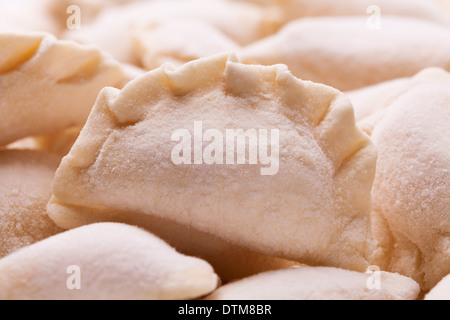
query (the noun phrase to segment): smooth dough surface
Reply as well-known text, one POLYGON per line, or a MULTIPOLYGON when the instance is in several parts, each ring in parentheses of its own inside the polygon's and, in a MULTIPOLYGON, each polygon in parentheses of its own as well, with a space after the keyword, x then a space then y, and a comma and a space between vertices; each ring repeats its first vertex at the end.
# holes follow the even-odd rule
MULTIPOLYGON (((318 264, 365 270, 370 247, 369 216, 371 206, 370 191, 375 168, 376 151, 369 138, 356 127, 352 106, 342 93, 329 87, 300 80, 292 76, 285 66, 246 66, 235 61, 233 56, 219 55, 188 63, 176 71, 166 66, 152 71, 132 82, 121 91, 109 88, 103 90, 86 125, 68 156, 64 158, 55 178, 53 205, 48 208, 50 217, 67 228, 77 224, 77 214, 66 216, 66 211, 73 207, 95 208, 104 207, 135 213, 154 215, 166 218, 265 254, 312 265, 318 264), (195 121, 202 121, 204 130, 215 129, 226 135, 226 129, 259 130, 261 135, 267 134, 266 143, 262 139, 260 146, 275 155, 270 165, 236 164, 220 165, 220 152, 214 165, 177 165, 171 160, 178 143, 172 141, 172 134, 184 128, 191 135, 195 121), (263 175, 264 170, 271 171, 270 175, 263 175), (275 130, 280 134, 277 142, 275 130)), ((251 149, 247 140, 239 146, 251 149)))
POLYGON ((269 9, 243 2, 232 2, 224 0, 157 0, 133 3, 119 8, 113 8, 103 11, 93 23, 85 25, 79 30, 69 30, 62 36, 67 39, 75 40, 81 43, 91 43, 97 45, 120 61, 135 64, 139 64, 139 57, 134 50, 133 35, 134 29, 160 22, 179 20, 204 22, 212 25, 238 44, 246 45, 275 32, 281 25, 281 20, 277 10, 269 9))
POLYGON ((443 279, 426 295, 425 300, 442 300, 446 301, 450 300, 450 274, 443 279))
POLYGON ((206 22, 183 20, 170 20, 136 29, 134 36, 136 49, 140 58, 141 63, 145 69, 152 70, 166 63, 170 63, 176 66, 180 66, 190 61, 225 52, 239 52, 240 46, 214 27, 206 22))
POLYGON ((42 4, 43 0, 9 1, 5 0, 0 2, 0 32, 46 32, 54 34, 58 34, 60 30, 56 22, 47 11, 42 4))
POLYGON ((51 236, 62 231, 46 214, 46 206, 52 194, 51 188, 54 175, 60 161, 60 157, 40 152, 7 150, 9 151, 0 151, 0 258, 12 253, 21 248, 51 236))
POLYGON ((383 16, 381 29, 375 31, 367 27, 367 17, 350 17, 308 18, 295 21, 287 25, 277 33, 259 41, 243 49, 242 54, 242 62, 269 65, 280 63, 286 64, 293 73, 299 78, 329 85, 343 91, 353 90, 386 81, 404 77, 411 77, 426 67, 440 67, 450 71, 450 28, 423 20, 388 16, 383 16))
POLYGON ((100 90, 106 86, 111 86, 120 88, 129 81, 127 68, 123 67, 109 56, 102 53, 96 48, 88 46, 82 46, 70 41, 58 41, 51 35, 39 33, 29 34, 0 34, 0 111, 3 117, 0 126, 0 145, 4 145, 26 137, 51 133, 63 130, 78 125, 84 125, 100 90))
POLYGON ((300 267, 264 273, 223 286, 205 299, 210 300, 416 300, 420 292, 420 288, 414 280, 400 275, 383 272, 376 274, 367 274, 339 269, 319 267, 315 268, 309 267, 300 267))
MULTIPOLYGON (((106 209, 102 210, 77 207, 65 207, 63 212, 56 221, 58 225, 67 229, 100 222, 116 222, 139 226, 161 238, 181 253, 203 259, 210 263, 223 282, 229 282, 237 279, 241 279, 255 274, 267 271, 288 268, 299 264, 295 262, 265 255, 225 241, 212 235, 197 230, 164 218, 141 214, 132 215, 116 210, 106 209)), ((57 202, 52 199, 49 204, 49 211, 56 205, 58 211, 62 209, 57 202)))
POLYGON ((372 262, 387 271, 396 272, 409 276, 416 280, 425 291, 431 289, 436 283, 450 272, 450 127, 447 122, 450 117, 450 75, 440 70, 440 76, 435 76, 433 81, 420 81, 415 85, 410 87, 386 108, 385 113, 374 127, 372 137, 379 151, 377 171, 372 194, 374 203, 372 216, 373 234, 377 243, 372 262))
MULTIPOLYGON (((267 6, 274 6, 283 10, 285 21, 293 20, 305 17, 332 16, 364 16, 369 17, 381 13, 381 18, 386 15, 396 15, 424 19, 439 23, 446 24, 450 23, 449 17, 443 13, 439 5, 429 0, 377 0, 376 2, 372 0, 342 0, 338 1, 332 0, 247 0, 247 1, 267 6)), ((449 5, 443 3, 449 0, 440 0, 444 6, 449 5)))
POLYGON ((106 223, 91 225, 65 232, 30 246, 0 260, 0 299, 46 300, 50 299, 65 300, 71 299, 94 300, 113 300, 168 299, 172 300, 197 298, 209 294, 217 287, 219 279, 210 265, 202 260, 182 255, 158 238, 147 232, 138 228, 123 224, 106 223), (70 290, 70 285, 80 284, 81 290, 70 290), (77 284, 76 276, 80 276, 77 284))
POLYGON ((439 81, 448 77, 448 73, 444 70, 440 68, 426 68, 413 77, 396 79, 384 82, 371 86, 352 91, 346 92, 347 97, 349 98, 353 105, 355 110, 355 117, 359 125, 370 125, 371 129, 367 131, 371 132, 376 124, 375 119, 379 120, 390 105, 400 96, 419 84, 433 83, 439 81))

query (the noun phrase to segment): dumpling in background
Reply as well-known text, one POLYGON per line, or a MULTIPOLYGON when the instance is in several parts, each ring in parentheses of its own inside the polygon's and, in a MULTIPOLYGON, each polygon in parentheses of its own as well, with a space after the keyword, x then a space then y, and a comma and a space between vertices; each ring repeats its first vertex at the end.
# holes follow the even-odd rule
POLYGON ((418 298, 421 289, 414 280, 400 275, 381 272, 374 274, 365 274, 339 269, 319 267, 315 268, 307 267, 300 267, 289 269, 263 273, 255 276, 231 283, 220 288, 205 300, 334 300, 414 300, 418 298))
POLYGON ((120 88, 136 75, 130 76, 127 69, 109 56, 92 47, 79 45, 70 41, 58 41, 53 36, 41 33, 21 34, 8 34, 0 34, 0 111, 2 115, 2 120, 0 124, 0 145, 5 145, 26 137, 54 133, 71 127, 84 125, 100 90, 106 86, 111 86, 120 88))
POLYGON ((228 282, 246 277, 262 272, 287 268, 300 264, 295 262, 265 255, 231 243, 223 240, 215 236, 189 227, 165 218, 147 215, 129 213, 117 210, 79 207, 68 207, 66 211, 57 203, 52 201, 48 208, 51 213, 54 208, 59 211, 59 216, 56 221, 62 227, 66 229, 80 227, 91 223, 106 222, 116 222, 139 226, 161 238, 181 253, 203 259, 210 263, 223 282, 228 282))
POLYGON ((426 67, 439 67, 450 70, 450 28, 422 20, 387 16, 383 16, 381 30, 373 30, 367 27, 367 19, 362 17, 324 18, 310 18, 297 20, 289 24, 276 34, 253 44, 243 49, 242 58, 243 62, 267 65, 282 63, 288 65, 289 69, 299 78, 329 85, 343 91, 348 91, 394 79, 412 76, 426 67))
POLYGON ((170 20, 165 22, 158 23, 137 29, 134 36, 136 45, 136 50, 143 66, 149 70, 155 69, 165 63, 170 63, 176 66, 180 66, 190 61, 206 57, 224 52, 239 52, 240 46, 214 27, 207 23, 199 21, 170 20))
POLYGON ((232 40, 241 45, 246 45, 275 32, 281 25, 279 12, 243 2, 232 2, 224 0, 169 0, 155 0, 135 3, 117 8, 113 8, 103 11, 92 24, 85 25, 79 30, 67 31, 63 36, 64 38, 97 45, 120 61, 139 65, 139 57, 134 50, 133 39, 134 29, 171 20, 187 20, 208 23, 215 27, 232 40))
MULTIPOLYGON (((285 23, 299 18, 308 17, 333 16, 364 16, 374 18, 381 18, 386 15, 393 15, 423 19, 443 24, 450 24, 450 17, 443 13, 439 5, 436 1, 448 8, 449 4, 448 0, 378 0, 376 1, 370 0, 272 0, 245 0, 249 2, 266 6, 272 6, 281 9, 284 15, 285 23)), ((243 0, 234 0, 238 2, 243 0)))
POLYGON ((15 252, 19 249, 56 234, 62 231, 46 214, 46 206, 51 196, 51 189, 54 175, 60 161, 60 157, 40 152, 9 150, 0 152, 0 258, 15 252))
POLYGON ((153 300, 182 300, 199 298, 213 292, 219 283, 219 279, 210 265, 200 259, 181 255, 161 240, 149 233, 138 228, 121 224, 107 223, 103 224, 95 224, 65 232, 37 243, 0 260, 0 300, 7 300, 132 300, 148 299, 153 300))
POLYGON ((378 265, 383 270, 400 273, 416 280, 425 291, 431 289, 445 276, 450 273, 450 138, 450 127, 447 122, 450 117, 450 74, 437 70, 433 80, 421 81, 410 87, 386 108, 385 113, 374 127, 372 134, 372 138, 378 149, 379 153, 376 176, 372 193, 373 199, 373 212, 372 216, 373 234, 377 246, 371 263, 378 265))

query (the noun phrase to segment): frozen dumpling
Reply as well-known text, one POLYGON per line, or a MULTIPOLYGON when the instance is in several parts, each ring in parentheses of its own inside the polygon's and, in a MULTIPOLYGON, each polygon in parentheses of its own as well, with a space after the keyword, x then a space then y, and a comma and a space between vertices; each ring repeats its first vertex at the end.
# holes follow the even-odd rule
MULTIPOLYGON (((277 9, 270 9, 243 2, 234 2, 223 0, 156 0, 152 1, 143 1, 116 8, 105 10, 90 24, 86 24, 79 30, 68 30, 63 34, 63 38, 85 43, 95 44, 120 61, 139 65, 139 55, 134 49, 133 36, 135 30, 152 24, 176 20, 180 21, 187 21, 204 22, 216 28, 232 40, 241 45, 246 45, 273 33, 277 31, 281 25, 281 17, 277 9)), ((174 39, 180 36, 175 34, 174 39)))
POLYGON ((170 20, 165 22, 158 23, 137 29, 134 36, 136 47, 141 63, 145 69, 151 70, 161 66, 163 63, 170 63, 176 66, 180 66, 190 61, 225 52, 238 52, 241 47, 217 29, 209 24, 199 21, 170 20))
POLYGON ((217 288, 219 280, 211 266, 202 260, 195 258, 181 255, 160 239, 145 231, 135 227, 123 224, 106 223, 91 225, 65 232, 37 243, 0 260, 0 300, 67 300, 71 299, 88 300, 166 300, 193 299, 207 295, 217 288))
POLYGON ((12 253, 19 249, 56 234, 62 231, 46 214, 46 206, 52 194, 51 188, 54 175, 60 161, 59 157, 41 152, 12 150, 0 151, 0 258, 12 253))
POLYGON ((375 271, 365 274, 339 269, 319 267, 315 268, 308 267, 295 268, 264 273, 225 285, 205 299, 210 300, 416 300, 420 292, 420 288, 414 280, 397 274, 375 271))
POLYGON ((0 111, 2 115, 2 120, 0 124, 0 145, 5 145, 25 137, 52 133, 85 123, 100 90, 106 86, 113 86, 121 88, 125 83, 129 81, 127 69, 94 47, 81 46, 73 42, 56 40, 53 36, 41 33, 21 34, 9 34, 0 34, 0 111))
POLYGON ((352 90, 390 80, 405 77, 411 77, 426 67, 439 67, 450 70, 450 28, 423 20, 388 16, 383 16, 381 28, 374 30, 367 27, 367 17, 343 17, 309 18, 297 20, 287 25, 277 33, 250 45, 242 50, 242 62, 269 65, 280 63, 286 64, 296 77, 329 85, 344 91, 352 90))
POLYGON ((372 217, 373 233, 376 246, 372 262, 387 271, 400 273, 415 279, 426 292, 450 272, 450 142, 450 127, 447 122, 450 117, 450 75, 444 71, 431 70, 424 75, 435 75, 426 81, 422 80, 412 84, 390 104, 374 126, 372 138, 379 151, 379 157, 373 191, 373 213, 372 217))
POLYGON ((165 66, 150 72, 130 83, 121 91, 109 88, 103 90, 86 125, 68 156, 64 158, 54 181, 54 196, 48 211, 51 218, 67 228, 95 218, 96 209, 107 208, 124 211, 128 215, 142 214, 159 216, 262 253, 312 265, 320 264, 365 270, 371 249, 369 219, 371 204, 370 193, 375 169, 376 151, 369 138, 356 127, 352 106, 342 93, 327 86, 302 81, 294 77, 285 66, 249 66, 238 63, 232 56, 220 55, 191 62, 176 70, 165 66), (91 211, 91 215, 77 216, 80 208, 91 211))

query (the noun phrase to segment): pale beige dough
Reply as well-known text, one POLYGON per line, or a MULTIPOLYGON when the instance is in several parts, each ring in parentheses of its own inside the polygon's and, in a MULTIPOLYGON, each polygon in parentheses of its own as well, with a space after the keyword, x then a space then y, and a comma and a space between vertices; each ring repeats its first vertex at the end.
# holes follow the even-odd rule
POLYGON ((425 300, 442 300, 446 301, 450 300, 450 274, 443 279, 425 296, 425 300))
POLYGON ((450 18, 450 0, 435 0, 445 11, 445 12, 450 18))
POLYGON ((49 154, 39 152, 9 150, 0 152, 0 258, 12 253, 21 248, 51 236, 62 231, 46 214, 46 205, 51 196, 51 188, 54 175, 60 161, 59 157, 49 154))
POLYGON ((442 79, 448 78, 448 74, 445 70, 438 68, 427 68, 410 78, 402 78, 384 82, 379 84, 348 92, 346 94, 354 106, 355 112, 355 117, 359 125, 364 131, 370 135, 376 125, 384 116, 389 106, 400 96, 420 84, 434 83, 438 82, 442 79))
POLYGON ((411 277, 419 283, 425 292, 431 288, 450 272, 450 130, 448 123, 450 116, 450 75, 443 71, 434 70, 434 76, 426 81, 418 81, 402 93, 390 104, 374 126, 372 138, 379 150, 377 169, 372 195, 374 204, 372 217, 373 231, 376 247, 372 260, 373 264, 379 265, 383 270, 400 273, 411 277))
POLYGON ((82 46, 70 41, 58 41, 53 36, 43 33, 18 34, 14 33, 0 34, 0 111, 3 117, 0 126, 0 145, 4 145, 26 137, 53 133, 75 126, 83 126, 97 97, 100 90, 106 86, 112 86, 120 88, 135 76, 134 72, 130 78, 130 67, 125 67, 118 63, 109 56, 104 54, 94 47, 82 46))
POLYGON ((368 256, 371 251, 370 240, 369 215, 371 207, 370 192, 375 169, 376 151, 369 138, 356 127, 352 106, 342 93, 329 87, 300 80, 292 76, 285 66, 248 66, 238 63, 233 56, 220 55, 188 63, 177 71, 163 66, 132 82, 121 91, 109 88, 103 90, 86 125, 68 156, 64 158, 54 182, 54 198, 49 209, 50 217, 68 229, 87 217, 78 217, 76 212, 80 207, 95 212, 95 208, 105 207, 125 211, 131 216, 138 213, 163 217, 262 253, 312 265, 330 265, 365 271, 368 256), (175 165, 171 157, 177 144, 171 141, 172 134, 182 128, 192 132, 195 121, 203 121, 204 130, 215 129, 225 133, 225 129, 254 129, 279 130, 279 141, 269 137, 266 146, 275 152, 279 148, 279 161, 274 157, 270 168, 262 165, 198 165, 175 165), (272 170, 270 175, 263 175, 266 170, 272 170))
POLYGON ((29 150, 42 151, 54 154, 63 157, 68 154, 79 135, 81 128, 79 127, 73 127, 63 131, 52 134, 38 136, 21 139, 13 143, 6 146, 6 149, 17 150, 29 150))
POLYGON ((212 25, 238 44, 245 45, 275 32, 281 25, 281 17, 278 11, 242 2, 231 2, 224 0, 169 0, 157 0, 133 3, 126 6, 104 10, 93 23, 84 26, 79 30, 69 30, 62 37, 84 43, 92 43, 97 45, 120 61, 138 64, 140 58, 134 49, 133 38, 134 29, 154 23, 163 22, 171 20, 193 20, 197 22, 204 22, 212 25))
MULTIPOLYGON (((448 7, 448 0, 379 0, 375 1, 371 0, 274 0, 246 0, 249 2, 259 4, 265 6, 274 6, 279 8, 283 11, 285 20, 288 21, 304 17, 333 16, 365 16, 368 18, 374 15, 373 7, 380 12, 381 18, 386 15, 396 15, 424 19, 439 23, 446 24, 450 23, 449 17, 443 13, 439 5, 435 3, 437 1, 448 7)), ((238 2, 243 0, 234 0, 238 2)))
POLYGON ((166 300, 195 299, 209 294, 217 287, 219 280, 211 266, 202 260, 182 255, 154 235, 135 227, 123 224, 105 223, 94 224, 60 234, 23 249, 5 258, 0 261, 0 299, 5 300, 119 300, 166 300), (70 286, 79 284, 80 290, 69 290, 70 286))
POLYGON ((171 20, 159 23, 137 29, 134 36, 136 49, 140 58, 140 63, 148 70, 155 69, 165 63, 170 63, 176 66, 180 66, 190 61, 224 52, 239 52, 240 46, 214 27, 207 23, 199 21, 171 20))
MULTIPOLYGON (((67 229, 81 226, 95 222, 118 222, 133 225, 137 225, 156 235, 168 243, 180 252, 190 256, 196 256, 209 262, 213 267, 223 282, 227 282, 246 277, 259 273, 267 271, 288 268, 299 264, 295 262, 265 255, 225 241, 207 233, 196 230, 170 220, 154 216, 138 214, 131 214, 115 210, 104 210, 74 207, 66 207, 56 221, 62 227, 67 229)), ((49 205, 49 210, 52 211, 54 205, 58 211, 63 209, 53 198, 49 205)))
POLYGON ((0 2, 0 32, 34 32, 32 31, 46 32, 54 34, 58 34, 60 30, 56 22, 47 11, 41 0, 10 1, 5 0, 0 2))
POLYGON ((43 4, 43 6, 49 14, 58 24, 60 29, 63 30, 67 28, 67 21, 71 15, 75 13, 72 6, 78 6, 80 10, 81 22, 81 27, 95 20, 96 17, 104 10, 112 7, 121 6, 134 2, 142 1, 144 0, 43 0, 45 1, 40 0, 43 4))
POLYGON ((347 91, 356 89, 394 79, 412 76, 426 67, 439 67, 450 70, 450 28, 422 20, 389 16, 384 15, 380 31, 368 28, 366 17, 343 17, 309 18, 297 20, 287 25, 276 34, 261 40, 243 49, 242 54, 242 60, 247 63, 270 65, 277 63, 285 63, 295 75, 300 78, 330 85, 340 90, 347 91))
POLYGON ((307 267, 295 268, 264 273, 222 286, 205 300, 414 300, 418 298, 421 289, 414 280, 400 275, 383 272, 375 274, 365 274, 339 269, 319 267, 315 268, 307 267))

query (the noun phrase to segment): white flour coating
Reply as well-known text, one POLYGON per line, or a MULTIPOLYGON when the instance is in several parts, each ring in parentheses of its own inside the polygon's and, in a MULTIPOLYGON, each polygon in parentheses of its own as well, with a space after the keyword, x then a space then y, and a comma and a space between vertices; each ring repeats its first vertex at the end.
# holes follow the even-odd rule
POLYGON ((277 63, 282 63, 287 65, 294 75, 302 79, 323 83, 344 91, 352 90, 394 79, 412 76, 426 67, 439 67, 450 70, 450 31, 448 27, 422 20, 398 17, 383 16, 381 30, 372 30, 367 27, 367 17, 344 17, 308 18, 295 21, 282 28, 278 33, 254 43, 243 49, 242 56, 243 62, 270 65, 277 63))
POLYGON ((123 224, 105 223, 103 224, 94 224, 57 235, 30 246, 0 260, 0 299, 46 300, 50 299, 59 300, 75 299, 88 300, 123 300, 160 299, 179 300, 199 298, 210 293, 217 287, 219 280, 211 266, 200 259, 181 255, 163 241, 149 233, 138 228, 123 224), (67 283, 74 285, 79 284, 80 290, 69 290, 67 283), (67 269, 73 265, 79 269, 67 269))
POLYGON ((46 205, 51 196, 51 188, 54 175, 60 161, 60 157, 44 153, 29 151, 11 151, 0 151, 0 258, 12 253, 21 248, 51 236, 62 231, 46 214, 46 205))
POLYGON ((450 128, 448 124, 450 117, 450 77, 448 73, 431 81, 417 84, 401 95, 387 108, 385 114, 375 127, 371 137, 379 149, 379 157, 373 191, 373 233, 377 244, 372 263, 380 266, 383 270, 400 273, 411 277, 419 283, 423 290, 429 290, 443 277, 450 273, 450 139, 450 128))
POLYGON ((376 152, 370 140, 355 125, 352 107, 342 93, 329 87, 299 80, 292 76, 285 66, 264 67, 242 65, 226 54, 190 62, 176 71, 166 67, 159 68, 132 82, 121 91, 113 89, 103 90, 91 115, 79 138, 59 169, 54 184, 54 198, 49 209, 49 216, 65 229, 77 224, 77 207, 93 209, 100 206, 125 211, 130 215, 137 213, 160 216, 259 252, 309 264, 322 264, 360 270, 366 270, 370 247, 369 215, 371 206, 370 191, 375 168, 376 152), (202 120, 205 128, 224 129, 277 128, 280 132, 279 173, 273 176, 261 176, 259 165, 175 165, 171 159, 171 151, 175 144, 171 142, 171 134, 182 127, 191 131, 194 121, 202 120))
POLYGON ((3 116, 0 126, 0 145, 4 145, 25 137, 50 133, 69 128, 75 125, 84 125, 99 92, 104 86, 114 86, 120 88, 129 80, 129 71, 111 58, 93 47, 81 46, 70 41, 58 41, 53 36, 42 33, 20 34, 7 34, 0 34, 0 96, 0 111, 3 116))
POLYGON ((205 299, 210 300, 413 300, 417 299, 421 289, 414 280, 397 274, 381 272, 374 277, 373 275, 332 268, 319 267, 315 268, 307 267, 300 267, 264 273, 223 286, 205 299))

